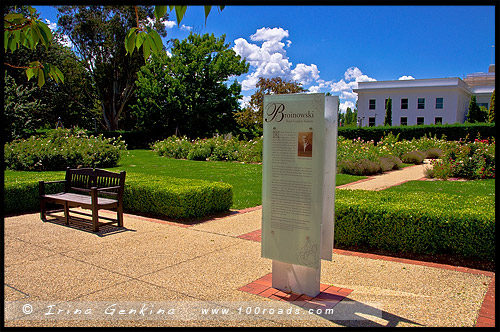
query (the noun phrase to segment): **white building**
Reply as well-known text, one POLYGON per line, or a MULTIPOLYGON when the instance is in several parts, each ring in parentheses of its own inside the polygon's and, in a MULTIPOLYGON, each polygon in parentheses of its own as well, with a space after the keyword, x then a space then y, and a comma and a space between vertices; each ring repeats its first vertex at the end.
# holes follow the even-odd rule
POLYGON ((408 80, 382 81, 358 82, 358 88, 353 90, 358 96, 358 126, 375 126, 384 125, 386 100, 392 98, 392 125, 445 124, 463 123, 465 122, 471 95, 476 95, 477 104, 489 108, 490 99, 495 86, 495 78, 494 65, 490 65, 489 73, 478 73, 469 75, 463 80, 457 77, 453 78, 422 79, 408 80))

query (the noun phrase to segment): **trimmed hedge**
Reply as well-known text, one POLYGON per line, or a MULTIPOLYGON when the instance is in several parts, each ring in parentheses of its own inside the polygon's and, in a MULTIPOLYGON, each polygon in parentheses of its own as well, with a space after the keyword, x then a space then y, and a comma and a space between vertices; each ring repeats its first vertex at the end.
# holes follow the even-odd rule
POLYGON ((465 124, 433 125, 399 126, 388 126, 366 127, 338 127, 338 135, 350 139, 360 138, 366 141, 374 140, 375 144, 379 141, 391 131, 395 137, 399 134, 399 140, 411 140, 415 138, 425 137, 424 136, 441 138, 444 134, 447 141, 454 141, 465 140, 466 138, 470 141, 474 141, 480 135, 481 138, 490 138, 495 137, 495 123, 469 123, 465 124))
POLYGON ((140 175, 134 174, 127 178, 125 187, 124 198, 124 209, 128 212, 135 212, 151 214, 156 216, 173 218, 177 219, 192 218, 198 218, 219 212, 228 211, 232 205, 233 201, 233 197, 232 186, 226 183, 205 181, 201 180, 185 179, 162 176, 140 175))
POLYGON ((348 246, 362 246, 398 252, 424 253, 429 254, 444 253, 493 261, 495 257, 495 220, 494 197, 477 196, 469 197, 439 193, 412 193, 380 192, 356 190, 337 190, 335 200, 335 243, 348 246))
MULTIPOLYGON (((176 178, 161 176, 152 176, 136 174, 127 174, 124 195, 124 211, 129 213, 138 212, 167 218, 178 219, 200 218, 212 214, 229 210, 233 202, 233 195, 232 186, 226 183, 176 178)), ((8 214, 32 212, 39 211, 38 186, 38 180, 50 181, 64 179, 64 173, 59 172, 34 174, 30 176, 23 172, 23 176, 12 181, 6 181, 4 187, 4 213, 8 214)), ((47 187, 46 192, 57 192, 62 190, 62 185, 54 184, 47 187)))

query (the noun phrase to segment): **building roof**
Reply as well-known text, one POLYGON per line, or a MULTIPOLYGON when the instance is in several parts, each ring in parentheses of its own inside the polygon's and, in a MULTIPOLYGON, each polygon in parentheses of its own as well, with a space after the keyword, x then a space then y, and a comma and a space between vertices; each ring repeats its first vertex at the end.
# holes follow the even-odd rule
POLYGON ((445 78, 423 79, 403 80, 381 81, 358 82, 358 88, 352 90, 356 92, 363 90, 395 89, 410 88, 418 88, 441 87, 461 87, 469 91, 469 87, 460 78, 457 77, 445 78))

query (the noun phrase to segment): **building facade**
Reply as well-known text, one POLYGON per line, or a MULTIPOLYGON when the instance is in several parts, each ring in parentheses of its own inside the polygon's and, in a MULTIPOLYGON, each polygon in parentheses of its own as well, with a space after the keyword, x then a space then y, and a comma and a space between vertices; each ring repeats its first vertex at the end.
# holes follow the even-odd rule
POLYGON ((490 98, 495 87, 494 79, 494 65, 491 65, 488 73, 480 73, 468 75, 464 80, 457 78, 447 78, 360 82, 357 89, 352 90, 358 94, 358 126, 378 126, 384 124, 386 102, 389 97, 392 101, 392 125, 448 124, 465 123, 471 95, 476 95, 477 103, 489 109, 490 98))

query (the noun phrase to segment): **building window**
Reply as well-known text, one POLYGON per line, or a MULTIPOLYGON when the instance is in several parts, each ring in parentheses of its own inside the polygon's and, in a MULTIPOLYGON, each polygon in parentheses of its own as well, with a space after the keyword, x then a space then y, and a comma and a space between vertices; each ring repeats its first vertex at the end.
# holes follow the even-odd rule
POLYGON ((401 109, 408 109, 408 98, 404 98, 402 99, 401 100, 401 109))
POLYGON ((369 108, 370 110, 374 110, 376 107, 376 100, 374 99, 370 99, 369 102, 369 108))
POLYGON ((443 109, 443 98, 436 98, 436 103, 435 108, 438 109, 443 109))
POLYGON ((375 117, 369 117, 369 126, 371 127, 375 126, 375 117))
POLYGON ((417 110, 418 109, 425 109, 425 98, 418 98, 417 110))
POLYGON ((437 124, 442 124, 442 117, 435 117, 434 123, 437 124))
POLYGON ((417 125, 423 125, 424 123, 424 117, 417 117, 417 125))
POLYGON ((400 120, 400 125, 403 126, 403 125, 406 126, 407 124, 407 117, 401 117, 400 120))

